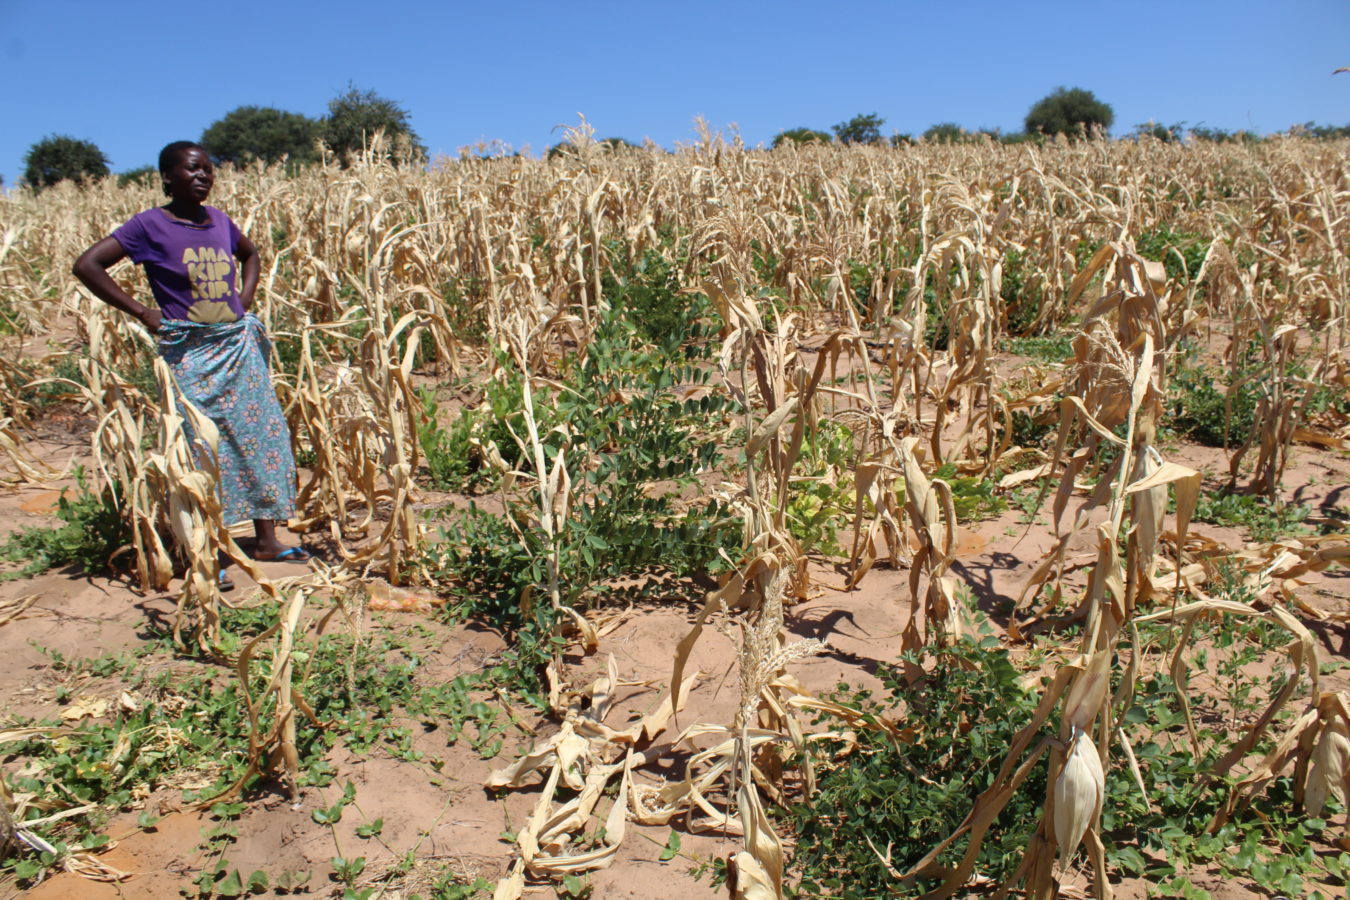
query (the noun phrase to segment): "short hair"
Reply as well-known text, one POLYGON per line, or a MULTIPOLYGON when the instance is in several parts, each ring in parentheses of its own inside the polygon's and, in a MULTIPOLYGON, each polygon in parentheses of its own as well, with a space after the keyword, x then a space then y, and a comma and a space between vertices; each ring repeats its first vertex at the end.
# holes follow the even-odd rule
POLYGON ((181 140, 169 143, 160 152, 158 162, 158 169, 161 174, 166 173, 176 166, 185 152, 190 149, 205 150, 200 144, 194 141, 181 140))

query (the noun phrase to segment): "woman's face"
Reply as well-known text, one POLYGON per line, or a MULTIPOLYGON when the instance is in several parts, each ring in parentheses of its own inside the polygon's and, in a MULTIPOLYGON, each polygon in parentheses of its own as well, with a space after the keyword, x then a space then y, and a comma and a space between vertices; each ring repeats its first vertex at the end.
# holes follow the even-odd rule
POLYGON ((208 155, 202 149, 193 147, 180 152, 177 164, 162 176, 166 190, 174 200, 181 200, 200 203, 206 199, 214 183, 214 169, 208 155))

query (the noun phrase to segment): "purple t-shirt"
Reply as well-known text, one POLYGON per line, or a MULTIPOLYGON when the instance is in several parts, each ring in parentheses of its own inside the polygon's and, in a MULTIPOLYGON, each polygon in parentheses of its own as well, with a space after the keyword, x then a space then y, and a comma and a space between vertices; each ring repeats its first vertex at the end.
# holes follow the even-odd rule
POLYGON ((173 218, 159 206, 139 213, 112 233, 134 262, 143 265, 154 297, 165 318, 209 322, 230 322, 243 317, 245 311, 238 295, 237 266, 234 254, 242 234, 228 216, 214 207, 206 206, 208 222, 200 225, 173 218))

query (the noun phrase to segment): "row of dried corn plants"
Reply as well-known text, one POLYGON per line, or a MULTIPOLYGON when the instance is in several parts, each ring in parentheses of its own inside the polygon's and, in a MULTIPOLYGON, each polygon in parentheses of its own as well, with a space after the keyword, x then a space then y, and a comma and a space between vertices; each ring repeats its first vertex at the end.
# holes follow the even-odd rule
MULTIPOLYGON (((267 263, 257 311, 274 339, 277 382, 298 447, 310 460, 296 526, 327 531, 342 563, 311 585, 263 586, 277 609, 274 660, 250 757, 256 769, 293 768, 295 714, 306 710, 289 654, 306 596, 373 571, 409 579, 425 536, 413 513, 418 456, 414 370, 457 376, 498 350, 530 378, 563 340, 584 348, 608 271, 654 251, 680 264, 686 285, 711 297, 722 323, 721 382, 747 415, 744 556, 677 650, 670 696, 634 731, 603 724, 617 672, 580 691, 558 674, 552 704, 566 726, 555 741, 494 778, 500 787, 548 770, 542 803, 520 838, 521 860, 498 896, 518 894, 524 879, 603 865, 614 857, 626 816, 647 823, 699 808, 709 823, 745 835, 737 889, 743 897, 781 896, 784 859, 760 798, 782 799, 784 760, 812 740, 795 716, 802 709, 849 714, 807 694, 785 668, 814 645, 785 643, 783 610, 808 589, 808 567, 785 522, 804 433, 822 419, 848 424, 857 442, 847 583, 853 587, 879 562, 911 567, 905 649, 954 641, 963 629, 952 570, 956 525, 951 488, 931 473, 944 462, 983 475, 1024 464, 1038 452, 1009 443, 1013 411, 1059 416, 1056 448, 1032 462, 1036 476, 1060 479, 1054 499, 1055 544, 1022 594, 1020 627, 1045 616, 1073 592, 1066 552, 1073 535, 1094 532, 1099 554, 1071 611, 1087 624, 1080 659, 1063 667, 999 778, 958 835, 971 834, 964 862, 949 873, 924 863, 910 875, 940 875, 949 896, 966 884, 982 832, 1040 756, 1048 754, 1053 789, 1019 880, 1043 896, 1055 879, 1051 860, 1086 841, 1106 892, 1091 788, 1117 745, 1131 757, 1118 717, 1139 663, 1128 647, 1138 623, 1164 617, 1186 630, 1200 614, 1272 615, 1298 638, 1288 689, 1227 763, 1230 770, 1250 754, 1304 678, 1313 680, 1308 709, 1232 799, 1239 804, 1292 758, 1308 773, 1345 728, 1343 702, 1317 694, 1315 648, 1295 617, 1204 594, 1206 562, 1187 552, 1187 525, 1198 488, 1197 473, 1163 460, 1154 444, 1171 364, 1182 338, 1222 336, 1234 364, 1254 343, 1269 369, 1252 438, 1231 451, 1232 479, 1255 450, 1251 488, 1276 495, 1294 440, 1343 445, 1347 422, 1308 420, 1309 395, 1319 381, 1345 385, 1347 168, 1341 145, 1290 141, 1247 147, 1088 143, 1045 147, 811 148, 765 154, 708 134, 678 153, 605 151, 581 127, 570 134, 578 152, 555 160, 465 160, 424 171, 391 166, 375 154, 353 167, 222 172, 215 198, 257 242, 267 263), (690 689, 684 666, 703 626, 730 618, 740 629, 741 705, 734 722, 691 725, 680 738, 712 737, 682 782, 653 791, 631 777, 690 689), (1049 332, 1078 317, 1073 367, 1020 386, 999 372, 994 354, 1010 331, 1049 332), (1135 241, 1160 228, 1210 242, 1201 270, 1173 276, 1135 251, 1135 241), (562 852, 615 777, 622 781, 604 848, 580 859, 562 852), (1103 448, 1115 451, 1090 495, 1065 518, 1084 473, 1098 469, 1103 448), (1176 526, 1166 532, 1161 519, 1169 484, 1179 496, 1176 526), (1294 354, 1317 356, 1311 375, 1288 375, 1294 354), (1034 738, 1060 706, 1060 737, 1034 738), (801 351, 804 337, 822 335, 812 361, 801 351), (554 808, 559 783, 580 795, 554 808)), ((145 335, 75 289, 63 273, 77 252, 156 199, 148 189, 106 185, 0 198, 5 402, 0 437, 20 481, 52 476, 23 449, 33 375, 63 351, 43 338, 64 333, 78 349, 80 378, 67 386, 97 421, 92 446, 104 479, 119 490, 133 523, 132 569, 143 588, 161 590, 185 568, 176 627, 182 643, 217 647, 221 603, 212 573, 217 553, 247 564, 212 498, 210 466, 193 466, 185 420, 209 460, 212 428, 175 396, 162 365, 153 397, 127 377, 154 357, 145 335)), ((569 460, 545 461, 527 389, 523 446, 537 476, 521 483, 535 494, 546 547, 567 527, 569 460)), ((1344 558, 1342 545, 1310 542, 1249 558, 1252 578, 1290 598, 1297 576, 1344 558)), ((590 650, 599 639, 578 610, 564 610, 590 650)), ((256 645, 236 657, 246 683, 256 645)), ((539 591, 558 605, 557 571, 539 591)))

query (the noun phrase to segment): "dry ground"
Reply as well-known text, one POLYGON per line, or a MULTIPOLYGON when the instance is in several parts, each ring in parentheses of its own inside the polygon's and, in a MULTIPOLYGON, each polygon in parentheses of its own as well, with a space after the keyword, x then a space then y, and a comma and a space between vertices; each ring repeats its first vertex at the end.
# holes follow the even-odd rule
MULTIPOLYGON (((434 731, 415 736, 418 747, 446 761, 442 771, 378 754, 365 759, 339 747, 332 758, 340 777, 326 789, 309 788, 293 805, 271 784, 254 788, 227 858, 243 872, 309 871, 308 893, 341 893, 330 880, 332 856, 365 854, 368 874, 378 874, 414 847, 425 872, 440 865, 492 881, 506 870, 513 848, 501 835, 518 827, 536 801, 533 790, 492 796, 480 786, 492 768, 509 761, 527 740, 515 733, 496 760, 482 760, 462 741, 448 748, 442 735, 434 731), (335 830, 315 823, 311 813, 334 802, 347 779, 357 786, 356 805, 335 830), (381 817, 386 824, 379 843, 355 837, 356 826, 381 817)), ((172 595, 141 597, 122 583, 68 572, 51 572, 33 579, 0 584, 0 601, 37 594, 25 615, 0 629, 0 677, 9 687, 7 716, 54 717, 61 709, 56 697, 63 676, 52 669, 50 650, 74 659, 135 650, 172 609, 172 595)), ((907 609, 907 571, 877 569, 853 592, 840 591, 841 576, 817 564, 812 598, 790 609, 790 628, 796 635, 826 640, 827 652, 796 664, 794 673, 810 689, 827 690, 842 682, 858 687, 877 687, 876 665, 896 658, 907 609)), ((29 893, 33 898, 102 897, 176 898, 204 866, 203 835, 216 825, 208 814, 179 810, 180 792, 164 789, 147 799, 143 808, 164 816, 150 832, 135 827, 135 812, 117 817, 106 830, 115 842, 102 858, 130 876, 122 883, 97 883, 72 874, 56 875, 29 893)), ((697 879, 690 872, 739 847, 733 838, 684 833, 679 857, 659 861, 670 829, 634 826, 615 865, 590 876, 596 898, 693 898, 723 896, 707 875, 697 879)), ((1021 525, 1021 513, 1011 509, 962 533, 956 569, 1000 633, 1005 623, 1002 611, 1049 540, 1044 524, 1021 525)), ((620 611, 621 621, 603 640, 600 656, 614 654, 622 680, 639 683, 621 692, 616 709, 643 712, 669 681, 671 650, 689 626, 693 611, 684 601, 643 605, 620 611)), ((405 631, 415 617, 435 635, 424 676, 443 680, 482 666, 504 647, 499 635, 472 625, 446 627, 424 613, 377 612, 375 627, 405 631)), ((731 721, 736 701, 735 648, 728 634, 707 631, 689 665, 706 673, 689 705, 707 722, 731 721)), ((1288 496, 1313 506, 1338 503, 1350 463, 1327 451, 1300 449, 1286 479, 1288 496)), ((0 531, 44 522, 60 486, 12 490, 0 496, 0 531)), ((1350 576, 1335 568, 1305 587, 1307 601, 1337 618, 1350 614, 1350 576)), ((1346 659, 1350 631, 1342 624, 1320 624, 1315 627, 1325 657, 1346 659)), ((1213 472, 1223 462, 1219 451, 1183 445, 1173 456, 1213 472)), ((59 461, 80 456, 82 439, 54 440, 43 450, 59 461)), ((1253 896, 1243 884, 1209 883, 1195 879, 1218 897, 1253 896)), ((1236 547, 1241 534, 1201 523, 1195 529, 1219 542, 1236 547)), ((557 726, 534 718, 527 722, 541 739, 557 726)), ((1332 690, 1350 687, 1350 681, 1334 672, 1325 685, 1332 690)), ((294 565, 267 564, 272 576, 296 574, 294 565)), ((1118 896, 1143 896, 1146 886, 1125 884, 1118 896)), ((115 696, 117 684, 93 683, 88 689, 115 696)), ((599 665, 594 658, 574 661, 582 668, 599 665)), ((241 597, 251 586, 241 575, 241 597)))

